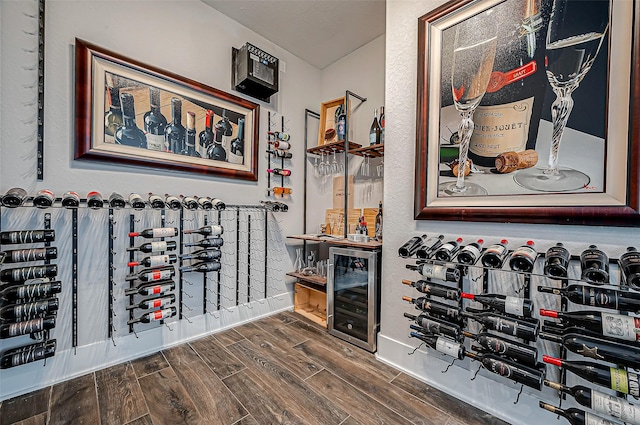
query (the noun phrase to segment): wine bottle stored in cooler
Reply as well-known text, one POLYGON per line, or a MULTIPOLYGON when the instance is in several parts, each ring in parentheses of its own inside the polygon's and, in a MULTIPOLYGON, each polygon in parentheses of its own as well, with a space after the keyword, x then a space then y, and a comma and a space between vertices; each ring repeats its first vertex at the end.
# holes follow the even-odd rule
POLYGON ((52 265, 32 266, 0 270, 0 281, 14 283, 20 283, 28 280, 52 277, 56 277, 58 270, 57 265, 53 264, 52 265))
POLYGON ((563 288, 555 288, 538 286, 538 292, 549 293, 563 296, 574 303, 594 307, 611 309, 629 312, 640 313, 640 294, 628 291, 620 291, 589 286, 573 284, 563 288))
POLYGON ((463 324, 463 319, 461 315, 462 312, 456 307, 447 304, 436 302, 424 297, 414 298, 403 296, 402 299, 415 305, 416 309, 418 309, 445 320, 458 324, 463 324))
POLYGON ((628 394, 637 398, 640 397, 640 387, 639 376, 635 373, 614 367, 607 366, 597 363, 582 361, 569 361, 544 355, 543 360, 545 363, 554 365, 568 370, 586 380, 624 394, 628 394))
POLYGON ((221 251, 218 249, 204 249, 200 250, 187 254, 183 254, 179 257, 183 260, 192 260, 209 261, 216 260, 221 258, 221 251))
POLYGON ((59 304, 58 298, 53 297, 44 300, 29 302, 21 304, 14 304, 6 305, 0 309, 0 321, 7 322, 19 322, 33 319, 43 315, 48 315, 58 310, 59 304))
POLYGON ((443 281, 456 282, 460 279, 460 271, 456 268, 446 266, 442 265, 437 265, 425 263, 424 264, 414 265, 406 265, 405 267, 411 270, 418 271, 423 277, 428 278, 443 280, 443 281))
POLYGON ((463 345, 456 341, 442 336, 418 333, 416 332, 410 332, 410 337, 417 338, 438 352, 442 353, 461 360, 464 359, 465 354, 465 349, 463 345))
POLYGON ((241 165, 244 163, 244 127, 245 119, 241 117, 238 121, 237 133, 235 138, 231 141, 230 146, 228 157, 228 162, 241 165))
POLYGON ((45 189, 40 189, 32 200, 34 206, 38 208, 47 208, 52 206, 55 200, 55 196, 53 192, 49 190, 45 189))
POLYGON ((172 122, 165 128, 164 139, 164 147, 170 152, 178 154, 182 152, 185 148, 185 140, 186 130, 182 123, 182 102, 179 98, 173 97, 171 100, 171 110, 172 122))
POLYGON ((0 339, 2 339, 44 331, 54 328, 56 323, 56 318, 52 314, 47 316, 8 324, 0 324, 0 339))
POLYGON ((547 380, 543 380, 545 385, 551 388, 573 396, 576 402, 599 413, 617 418, 628 424, 636 425, 640 425, 640 407, 631 403, 626 400, 610 394, 606 394, 581 385, 576 385, 571 387, 558 383, 547 380))
POLYGON ((133 94, 128 93, 120 93, 120 100, 124 124, 116 129, 114 136, 114 142, 117 144, 146 149, 147 147, 147 139, 145 134, 136 124, 136 117, 133 94))
POLYGON ((146 229, 140 232, 129 232, 128 236, 131 237, 156 238, 173 237, 178 235, 178 228, 174 227, 166 227, 162 228, 156 228, 146 229))
POLYGON ((571 325, 581 327, 607 337, 625 341, 640 342, 640 317, 636 317, 632 316, 600 311, 580 311, 564 312, 544 309, 540 309, 540 315, 547 317, 558 318, 571 325))
POLYGON ((427 333, 439 335, 446 335, 458 341, 462 341, 462 330, 458 325, 430 316, 427 314, 421 314, 417 316, 408 313, 404 313, 404 317, 414 320, 417 325, 416 327, 410 326, 413 329, 418 330, 423 333, 427 333))
POLYGON ((144 269, 138 273, 127 275, 125 278, 125 280, 129 281, 137 279, 146 282, 155 282, 163 280, 172 279, 175 275, 175 271, 172 265, 168 267, 164 267, 157 269, 144 269))
POLYGON ((66 208, 75 208, 79 207, 80 203, 80 197, 78 193, 74 191, 68 191, 63 194, 61 201, 61 205, 66 208))
POLYGON ((609 260, 607 254, 598 249, 596 245, 590 245, 589 248, 583 251, 580 256, 581 272, 581 278, 588 283, 597 285, 601 285, 609 283, 609 260))
POLYGON ((521 272, 530 273, 533 269, 537 257, 537 253, 534 247, 535 243, 530 240, 525 243, 527 244, 521 246, 514 250, 514 251, 510 258, 509 263, 511 270, 521 272))
POLYGON ((514 362, 506 358, 488 353, 474 353, 466 350, 465 355, 471 359, 480 361, 484 368, 491 372, 540 391, 542 387, 542 382, 544 378, 544 374, 540 370, 528 367, 514 362))
POLYGON ((8 286, 1 290, 0 291, 0 303, 1 305, 3 300, 10 301, 41 298, 50 296, 61 292, 62 288, 62 283, 59 281, 52 281, 54 282, 38 283, 22 285, 14 285, 8 286))
POLYGON ((192 247, 211 248, 220 247, 224 244, 224 240, 222 238, 218 237, 213 237, 215 238, 210 238, 201 240, 196 242, 186 243, 183 245, 186 247, 192 247))
POLYGON ((175 303, 176 298, 175 294, 170 294, 167 296, 162 296, 143 300, 139 303, 134 305, 130 305, 126 307, 127 310, 131 310, 136 308, 148 310, 151 309, 155 309, 170 305, 175 303))
POLYGON ((437 237, 432 237, 427 239, 423 241, 421 245, 415 253, 416 257, 422 259, 426 259, 430 258, 433 253, 442 245, 442 241, 445 235, 440 235, 437 237))
POLYGON ((208 272, 217 271, 221 269, 221 262, 213 260, 215 261, 204 261, 193 264, 194 265, 180 267, 180 271, 184 273, 193 272, 207 273, 208 272))
POLYGON ((126 201, 123 195, 117 192, 112 192, 109 197, 108 200, 108 204, 110 208, 120 209, 126 207, 126 201))
POLYGON ((149 256, 142 259, 143 260, 129 262, 127 267, 143 266, 152 268, 157 267, 169 265, 177 262, 177 258, 178 258, 176 254, 164 254, 160 255, 149 256))
POLYGON ((378 119, 378 112, 377 107, 374 111, 374 116, 373 121, 370 127, 369 134, 369 139, 370 145, 381 144, 381 135, 382 131, 378 119))
POLYGON ((478 334, 473 334, 463 330, 462 335, 475 341, 487 352, 498 355, 508 357, 519 363, 531 366, 537 366, 537 351, 536 347, 514 341, 486 332, 482 332, 478 334))
POLYGON ((5 255, 3 263, 14 263, 47 260, 56 259, 58 251, 56 247, 46 247, 44 248, 39 248, 21 249, 4 251, 5 255))
POLYGON ((175 289, 175 283, 169 279, 165 281, 155 282, 151 284, 145 284, 135 288, 125 289, 125 295, 129 295, 138 294, 145 296, 165 294, 175 289))
POLYGON ((104 207, 104 203, 103 198, 100 192, 94 191, 92 191, 87 194, 87 206, 92 209, 100 209, 104 207))
POLYGON ((0 354, 0 369, 6 369, 36 361, 51 357, 55 354, 56 345, 56 341, 54 338, 53 340, 49 340, 7 350, 0 354))
POLYGON ((160 110, 160 91, 157 87, 149 86, 150 104, 150 110, 143 115, 144 129, 147 140, 147 148, 151 150, 160 151, 166 151, 164 143, 164 136, 167 125, 167 120, 160 110))
POLYGON ((441 297, 447 299, 456 301, 460 299, 460 295, 461 291, 457 288, 450 287, 436 284, 428 280, 417 280, 419 281, 402 280, 402 283, 413 287, 420 292, 426 294, 430 296, 434 296, 441 297))
POLYGON ((485 251, 481 257, 481 263, 486 267, 496 269, 502 268, 505 259, 508 253, 508 249, 507 246, 508 242, 506 239, 502 239, 499 243, 493 244, 488 247, 485 251))
POLYGON ((463 240, 462 238, 458 238, 454 241, 450 241, 442 245, 434 252, 433 256, 436 260, 441 261, 449 262, 460 249, 462 245, 460 245, 463 240))
POLYGON ((129 205, 134 209, 137 210, 143 210, 146 206, 146 204, 144 200, 140 194, 136 193, 131 193, 128 198, 129 205))
POLYGON ((2 198, 2 205, 6 207, 13 208, 21 206, 27 198, 27 193, 25 189, 21 188, 10 188, 5 194, 2 198))
POLYGON ((182 204, 179 198, 173 195, 166 194, 165 197, 165 203, 168 208, 172 210, 177 210, 181 209, 182 205, 182 204))
POLYGON ((504 317, 490 312, 474 313, 463 311, 461 313, 461 317, 471 319, 480 323, 488 330, 494 330, 501 333, 523 339, 527 341, 536 341, 539 329, 539 321, 531 322, 513 318, 504 317))
POLYGON ((484 243, 483 239, 478 239, 477 242, 474 242, 463 247, 459 252, 457 258, 458 263, 467 265, 471 265, 475 264, 480 257, 483 243, 484 243))
POLYGON ((168 251, 172 251, 176 249, 177 245, 176 241, 159 241, 155 242, 150 242, 139 245, 141 246, 127 248, 127 251, 139 251, 145 253, 161 252, 168 251))
POLYGON ((640 290, 640 254, 635 247, 628 247, 626 252, 619 257, 619 266, 621 271, 622 281, 621 283, 630 287, 635 290, 640 290))
POLYGON ((207 157, 207 148, 214 143, 215 137, 212 127, 214 118, 214 112, 211 110, 207 110, 205 117, 205 126, 203 130, 199 133, 198 141, 198 151, 202 157, 207 157))
POLYGON ((33 230, 11 231, 6 231, 0 232, 0 244, 25 244, 32 243, 51 242, 55 240, 55 229, 48 229, 46 230, 33 230))
POLYGON ((539 406, 544 409, 566 418, 571 425, 618 425, 617 423, 577 408, 572 408, 562 409, 541 401, 539 401, 539 406))
POLYGON ((403 258, 409 258, 415 254, 422 244, 423 242, 427 240, 427 235, 423 234, 422 236, 415 236, 410 239, 401 246, 398 250, 398 255, 403 258))
POLYGON ((146 313, 137 318, 129 320, 127 323, 129 325, 137 323, 150 323, 156 321, 160 321, 174 316, 178 313, 176 307, 170 307, 166 309, 162 309, 146 313))
POLYGON ((566 278, 568 275, 568 266, 570 258, 570 252, 564 247, 562 243, 558 242, 556 245, 548 249, 545 254, 544 274, 556 278, 566 278))
POLYGON ((507 296, 500 294, 480 294, 476 295, 463 292, 459 295, 463 298, 473 300, 480 303, 489 308, 496 311, 522 317, 531 317, 534 306, 532 300, 511 296, 507 296))
POLYGON ((200 234, 206 236, 215 236, 222 235, 224 230, 222 225, 209 225, 208 226, 204 226, 197 229, 188 229, 184 230, 183 234, 200 234))
POLYGON ((195 113, 191 111, 187 112, 186 122, 185 141, 180 154, 199 158, 200 156, 199 151, 198 153, 195 146, 196 140, 196 133, 195 122, 196 120, 195 113))

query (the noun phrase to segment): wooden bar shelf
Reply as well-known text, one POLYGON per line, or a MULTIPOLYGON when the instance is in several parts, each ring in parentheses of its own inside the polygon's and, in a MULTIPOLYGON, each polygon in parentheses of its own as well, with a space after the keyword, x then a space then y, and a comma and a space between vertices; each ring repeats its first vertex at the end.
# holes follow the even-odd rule
POLYGON ((315 286, 326 287, 327 281, 326 277, 317 275, 306 275, 302 273, 296 272, 289 272, 285 274, 288 276, 294 277, 300 281, 303 281, 303 284, 309 283, 313 284, 312 289, 320 289, 315 286))
POLYGON ((382 247, 382 242, 374 240, 370 240, 367 242, 358 242, 350 240, 345 238, 319 235, 307 234, 309 235, 293 235, 287 236, 287 238, 326 243, 332 245, 354 247, 368 249, 374 249, 382 247))
POLYGON ((381 144, 376 144, 372 145, 349 150, 348 153, 359 156, 376 158, 375 157, 384 157, 384 143, 379 143, 381 144))
MULTIPOLYGON (((322 145, 320 145, 313 147, 307 149, 307 153, 316 155, 325 154, 339 153, 344 152, 345 148, 345 141, 338 141, 336 142, 329 143, 322 145)), ((349 152, 362 146, 354 142, 348 142, 348 146, 349 152)))

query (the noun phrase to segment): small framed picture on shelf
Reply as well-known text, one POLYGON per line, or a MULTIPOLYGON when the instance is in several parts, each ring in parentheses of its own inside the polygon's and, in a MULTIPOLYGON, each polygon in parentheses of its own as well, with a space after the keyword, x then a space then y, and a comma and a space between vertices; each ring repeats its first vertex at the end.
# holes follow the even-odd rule
POLYGON ((259 105, 231 94, 117 54, 76 38, 75 80, 75 159, 100 161, 128 165, 256 181, 258 160, 259 105))
POLYGON ((321 103, 319 132, 318 137, 318 146, 322 145, 344 140, 345 128, 345 123, 347 111, 345 109, 345 97, 344 97, 321 103))

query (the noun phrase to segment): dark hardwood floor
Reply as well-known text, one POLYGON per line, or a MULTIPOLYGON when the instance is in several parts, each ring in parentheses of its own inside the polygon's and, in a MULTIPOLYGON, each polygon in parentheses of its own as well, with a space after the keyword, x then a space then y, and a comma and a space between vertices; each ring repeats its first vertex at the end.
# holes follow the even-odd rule
POLYGON ((476 425, 506 425, 506 423, 427 385, 376 360, 373 355, 331 336, 322 328, 294 313, 285 312, 163 351, 144 358, 112 367, 2 402, 0 406, 0 425, 87 424, 117 425, 206 424, 227 425, 288 424, 346 425, 373 424, 476 425))

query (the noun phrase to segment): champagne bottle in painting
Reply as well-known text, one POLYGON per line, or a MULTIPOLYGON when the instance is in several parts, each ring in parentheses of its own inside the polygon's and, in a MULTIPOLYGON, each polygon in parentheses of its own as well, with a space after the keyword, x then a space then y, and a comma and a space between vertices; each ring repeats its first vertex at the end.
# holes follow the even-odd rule
POLYGON ((205 127, 199 134, 199 140, 197 149, 201 156, 202 157, 206 157, 207 151, 209 146, 213 144, 215 136, 212 127, 214 116, 214 112, 211 110, 207 110, 205 117, 205 127))
POLYGON ((216 125, 216 140, 220 142, 225 151, 229 151, 230 137, 233 133, 233 129, 231 123, 226 115, 226 110, 222 110, 222 117, 216 125), (218 132, 220 133, 218 136, 218 132))
POLYGON ((118 128, 115 133, 114 138, 115 143, 128 146, 142 148, 147 148, 147 140, 144 132, 137 127, 135 120, 136 116, 135 114, 134 97, 129 93, 121 93, 120 96, 124 125, 118 128))
POLYGON ((195 113, 191 111, 187 112, 187 125, 184 145, 181 151, 182 156, 183 155, 196 157, 200 157, 200 155, 197 151, 195 146, 196 140, 196 133, 195 122, 196 120, 195 113))
POLYGON ((105 143, 115 143, 115 133, 118 128, 124 124, 123 119, 120 101, 119 90, 117 86, 117 80, 115 76, 109 73, 106 74, 107 88, 107 99, 109 103, 109 109, 105 114, 105 143))
POLYGON ((171 108, 172 122, 165 128, 164 137, 164 146, 167 151, 180 154, 184 147, 186 130, 182 123, 182 103, 179 98, 173 97, 171 100, 171 108))
POLYGON ((245 119, 241 117, 238 121, 237 132, 236 137, 231 141, 230 150, 228 157, 228 162, 240 165, 244 163, 244 129, 245 119))
POLYGON ((147 138, 147 148, 151 150, 161 151, 164 150, 164 134, 167 123, 166 117, 160 112, 160 90, 154 87, 150 87, 150 110, 144 114, 143 120, 144 122, 144 128, 147 138))
POLYGON ((499 27, 497 48, 493 71, 485 95, 474 114, 474 131, 471 137, 469 156, 474 164, 493 167, 497 156, 503 152, 512 151, 517 152, 535 148, 547 83, 545 71, 545 22, 548 18, 548 8, 542 6, 549 0, 522 0, 520 9, 513 11, 513 2, 505 2, 494 8, 494 12, 501 23, 499 27))

